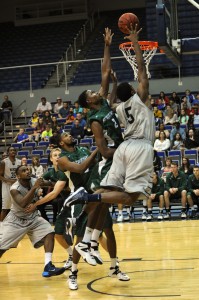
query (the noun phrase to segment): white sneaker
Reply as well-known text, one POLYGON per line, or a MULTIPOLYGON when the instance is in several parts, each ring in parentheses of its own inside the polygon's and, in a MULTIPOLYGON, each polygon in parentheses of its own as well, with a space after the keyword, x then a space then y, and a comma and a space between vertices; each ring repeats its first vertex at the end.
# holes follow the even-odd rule
POLYGON ((118 222, 123 222, 123 215, 122 214, 118 214, 117 221, 118 222))
POLYGON ((73 290, 77 290, 78 288, 77 280, 77 276, 78 270, 72 272, 71 270, 69 277, 68 282, 69 289, 73 290))
POLYGON ((92 255, 95 259, 96 262, 101 265, 103 264, 103 259, 102 261, 101 255, 98 249, 99 243, 95 242, 97 241, 91 240, 91 246, 90 251, 92 255))
POLYGON ((148 218, 145 220, 150 221, 153 219, 153 215, 152 214, 148 214, 147 217, 148 218))
POLYGON ((86 262, 91 265, 96 266, 97 264, 95 259, 91 253, 90 251, 90 247, 88 243, 82 242, 78 243, 75 247, 75 248, 80 255, 81 255, 85 262, 86 262))
POLYGON ((163 220, 163 214, 161 213, 159 213, 157 219, 159 220, 163 220))
POLYGON ((67 261, 65 262, 64 266, 65 270, 67 270, 71 268, 72 266, 72 259, 73 259, 72 255, 69 255, 69 257, 67 261))
POLYGON ((119 266, 115 266, 117 267, 111 267, 109 270, 108 276, 113 278, 117 278, 121 281, 129 281, 130 279, 128 275, 124 273, 121 272, 119 268, 119 266))
POLYGON ((181 219, 186 219, 187 218, 187 214, 185 212, 181 212, 181 219))
POLYGON ((166 213, 163 218, 166 219, 170 219, 171 216, 170 213, 166 213))
POLYGON ((147 218, 147 214, 148 216, 147 212, 143 212, 142 215, 142 220, 146 220, 147 218))
POLYGON ((131 219, 131 215, 128 213, 126 217, 124 217, 124 221, 129 221, 131 219))

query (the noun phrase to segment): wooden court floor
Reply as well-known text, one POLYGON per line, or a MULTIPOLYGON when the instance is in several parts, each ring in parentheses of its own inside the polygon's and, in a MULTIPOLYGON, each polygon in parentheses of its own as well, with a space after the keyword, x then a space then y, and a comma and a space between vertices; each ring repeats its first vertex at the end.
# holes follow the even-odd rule
MULTIPOLYGON (((43 248, 37 250, 33 249, 27 237, 20 243, 17 249, 13 249, 7 252, 0 260, 0 300, 30 300, 81 299, 91 300, 96 299, 105 299, 109 300, 118 299, 127 299, 188 300, 199 299, 199 220, 191 220, 183 221, 170 221, 145 223, 147 222, 114 224, 114 228, 116 235, 118 246, 118 254, 120 261, 120 266, 121 270, 127 272, 131 279, 129 282, 121 282, 114 278, 106 277, 110 263, 108 255, 102 248, 101 252, 104 259, 104 265, 92 267, 81 260, 79 266, 78 283, 80 288, 76 291, 72 291, 68 289, 67 279, 69 271, 66 271, 63 275, 46 279, 41 276, 44 258, 43 253, 43 248)), ((54 253, 53 260, 57 267, 62 265, 67 256, 60 246, 56 243, 54 253)))

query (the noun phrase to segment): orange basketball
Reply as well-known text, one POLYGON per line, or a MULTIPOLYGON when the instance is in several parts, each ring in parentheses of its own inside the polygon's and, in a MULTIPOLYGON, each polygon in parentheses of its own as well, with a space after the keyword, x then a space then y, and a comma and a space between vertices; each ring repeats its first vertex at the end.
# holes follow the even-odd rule
POLYGON ((131 13, 125 13, 121 15, 118 21, 118 26, 121 31, 126 34, 130 34, 129 33, 127 29, 128 28, 130 29, 130 24, 132 24, 134 28, 135 24, 138 24, 138 28, 139 26, 139 20, 137 16, 135 14, 131 13), (127 25, 127 28, 126 27, 127 25))

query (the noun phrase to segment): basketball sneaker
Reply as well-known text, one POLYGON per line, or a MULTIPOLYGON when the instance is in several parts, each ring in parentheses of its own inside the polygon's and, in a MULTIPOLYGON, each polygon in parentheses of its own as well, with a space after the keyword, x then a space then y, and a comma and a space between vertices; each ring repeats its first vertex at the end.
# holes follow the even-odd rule
POLYGON ((86 190, 82 187, 81 187, 78 189, 68 197, 65 201, 63 205, 63 209, 65 207, 70 207, 75 204, 81 204, 86 203, 88 202, 87 195, 88 194, 86 190))
POLYGON ((158 220, 163 220, 163 214, 161 213, 159 213, 157 217, 158 220))
POLYGON ((123 222, 124 219, 122 214, 118 214, 117 218, 117 222, 123 222))
POLYGON ((181 219, 186 219, 187 217, 187 216, 186 212, 181 212, 181 219))
POLYGON ((129 281, 130 279, 128 275, 120 271, 119 266, 115 266, 117 267, 111 267, 109 270, 108 276, 113 278, 117 278, 121 281, 129 281))
POLYGON ((63 267, 61 268, 57 268, 53 265, 51 261, 45 266, 43 273, 42 274, 43 277, 48 277, 60 275, 65 272, 65 268, 63 267))
POLYGON ((78 243, 75 247, 75 248, 80 255, 81 255, 84 260, 84 261, 93 266, 96 266, 97 264, 95 259, 91 253, 90 250, 90 244, 88 243, 86 243, 82 241, 83 242, 78 243))
POLYGON ((167 220, 170 219, 171 215, 169 212, 165 212, 167 213, 162 217, 167 220))
POLYGON ((148 218, 145 220, 150 221, 153 219, 153 215, 152 214, 148 214, 147 217, 148 218))
POLYGON ((71 268, 72 266, 72 262, 73 258, 72 255, 69 255, 68 261, 67 259, 64 265, 65 270, 67 270, 71 268))
POLYGON ((76 223, 76 218, 67 218, 66 221, 64 236, 65 239, 68 245, 71 246, 73 245, 74 239, 73 229, 76 223))
POLYGON ((103 261, 101 257, 100 253, 98 249, 99 243, 96 241, 95 240, 91 240, 91 246, 90 251, 92 255, 97 263, 98 264, 102 265, 103 263, 103 261))
POLYGON ((78 270, 71 272, 70 270, 70 274, 68 279, 68 283, 69 289, 73 290, 77 290, 78 288, 77 280, 77 276, 78 270))
POLYGON ((147 218, 147 212, 143 212, 142 215, 142 220, 146 220, 147 218))

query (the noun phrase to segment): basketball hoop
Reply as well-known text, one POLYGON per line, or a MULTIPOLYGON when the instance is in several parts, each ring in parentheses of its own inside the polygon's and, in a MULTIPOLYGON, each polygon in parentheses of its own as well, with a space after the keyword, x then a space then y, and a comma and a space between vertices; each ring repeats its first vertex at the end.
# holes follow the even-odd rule
MULTIPOLYGON (((151 76, 148 68, 149 66, 149 64, 152 58, 155 54, 157 50, 158 46, 158 42, 150 41, 138 41, 139 44, 141 49, 143 52, 143 56, 146 67, 147 75, 149 79, 151 76)), ((138 78, 138 68, 135 54, 134 49, 134 47, 132 42, 126 42, 119 45, 119 48, 122 52, 127 61, 128 61, 133 69, 134 73, 134 79, 137 80, 138 78)))

